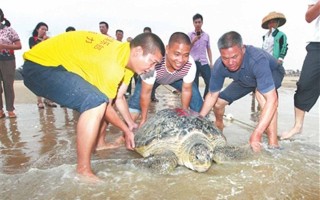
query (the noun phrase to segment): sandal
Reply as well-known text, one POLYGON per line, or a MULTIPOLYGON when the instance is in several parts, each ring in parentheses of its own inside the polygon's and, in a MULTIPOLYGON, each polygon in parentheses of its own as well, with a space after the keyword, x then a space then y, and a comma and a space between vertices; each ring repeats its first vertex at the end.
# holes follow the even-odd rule
POLYGON ((57 105, 53 102, 47 99, 45 99, 44 102, 47 106, 52 107, 57 107, 57 105))
POLYGON ((174 94, 178 94, 181 93, 177 90, 173 90, 172 93, 174 94))
POLYGON ((9 111, 8 113, 8 117, 11 118, 16 118, 16 114, 12 111, 9 111))
POLYGON ((44 109, 44 104, 42 103, 37 103, 38 108, 40 109, 44 109))
POLYGON ((1 110, 0 113, 0 118, 5 118, 5 114, 3 110, 1 110))

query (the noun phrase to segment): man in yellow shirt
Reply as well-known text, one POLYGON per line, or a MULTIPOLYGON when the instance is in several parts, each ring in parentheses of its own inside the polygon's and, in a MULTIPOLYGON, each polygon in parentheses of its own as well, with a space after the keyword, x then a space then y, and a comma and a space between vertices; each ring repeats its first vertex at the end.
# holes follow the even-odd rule
POLYGON ((51 38, 35 46, 35 47, 24 53, 25 62, 23 66, 23 70, 24 84, 33 92, 37 95, 47 98, 63 106, 74 109, 80 112, 77 128, 77 172, 82 175, 96 179, 97 178, 92 171, 90 161, 92 151, 106 146, 105 138, 106 121, 120 128, 124 133, 126 148, 132 150, 134 147, 134 136, 132 130, 137 127, 130 116, 127 103, 124 95, 131 78, 134 73, 141 74, 154 70, 155 64, 160 63, 165 52, 164 45, 159 37, 152 33, 143 33, 134 38, 131 42, 121 43, 110 37, 98 33, 86 31, 72 31, 51 38), (122 121, 112 106, 113 101, 116 105, 125 122, 122 121))

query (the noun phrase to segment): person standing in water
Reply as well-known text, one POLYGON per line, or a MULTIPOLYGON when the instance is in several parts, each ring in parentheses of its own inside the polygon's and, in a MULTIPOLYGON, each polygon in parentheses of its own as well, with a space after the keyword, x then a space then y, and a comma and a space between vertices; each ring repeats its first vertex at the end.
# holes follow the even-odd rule
POLYGON ((126 148, 130 150, 134 150, 134 135, 132 130, 138 127, 131 118, 126 100, 124 96, 128 84, 134 73, 141 74, 147 73, 154 70, 156 64, 160 62, 165 52, 164 45, 161 40, 157 35, 150 33, 141 34, 137 36, 129 43, 123 43, 105 35, 89 31, 73 31, 71 32, 66 32, 42 42, 23 54, 25 60, 22 73, 26 87, 36 94, 52 100, 58 103, 62 106, 76 110, 80 113, 79 119, 77 123, 76 133, 77 151, 77 172, 81 175, 94 179, 99 179, 92 171, 90 159, 92 152, 97 149, 108 148, 108 143, 105 142, 105 133, 107 122, 123 130, 126 148), (113 107, 113 101, 121 115, 122 120, 113 107))
POLYGON ((5 101, 6 103, 6 109, 8 113, 9 118, 16 118, 14 103, 15 96, 14 89, 14 82, 16 66, 16 61, 15 57, 14 50, 18 50, 22 48, 21 42, 19 36, 15 30, 11 27, 11 23, 5 18, 2 10, 0 8, 0 68, 0 118, 4 118, 6 116, 3 110, 3 105, 2 94, 4 90, 5 101))
POLYGON ((259 119, 258 123, 251 135, 249 141, 253 151, 258 152, 261 150, 262 135, 266 131, 268 138, 269 148, 279 148, 277 133, 277 119, 278 95, 277 90, 281 85, 285 72, 283 66, 278 64, 277 60, 271 55, 260 48, 249 45, 244 45, 240 34, 234 31, 230 31, 222 35, 218 41, 218 48, 220 52, 220 56, 215 63, 211 74, 209 91, 205 98, 200 114, 204 117, 213 109, 216 121, 215 124, 220 130, 224 130, 223 118, 226 106, 252 92, 255 91, 259 104, 262 110, 259 119), (224 81, 226 77, 234 79, 226 88, 222 90, 224 81))
MULTIPOLYGON (((50 37, 47 36, 48 26, 47 24, 43 22, 39 22, 34 29, 32 33, 32 35, 29 39, 29 45, 30 49, 41 42, 46 40, 50 37)), ((37 104, 38 108, 42 109, 45 107, 44 104, 48 105, 50 107, 57 107, 57 105, 53 102, 50 100, 46 99, 42 100, 44 99, 40 96, 37 96, 37 104)))
POLYGON ((305 15, 305 20, 309 23, 314 22, 314 32, 312 37, 310 38, 309 43, 306 47, 307 53, 302 68, 301 72, 300 77, 297 83, 297 89, 294 95, 294 105, 295 121, 294 125, 290 131, 281 134, 281 139, 288 139, 301 132, 303 127, 305 112, 309 112, 318 100, 320 93, 320 0, 308 0, 308 7, 307 11, 305 15))

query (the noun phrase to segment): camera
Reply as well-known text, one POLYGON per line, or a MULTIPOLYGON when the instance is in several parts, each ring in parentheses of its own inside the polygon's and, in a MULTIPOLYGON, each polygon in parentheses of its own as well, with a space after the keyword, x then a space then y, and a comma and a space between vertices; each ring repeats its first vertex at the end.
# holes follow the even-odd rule
POLYGON ((200 36, 201 34, 201 32, 199 30, 196 34, 198 35, 196 36, 200 36))

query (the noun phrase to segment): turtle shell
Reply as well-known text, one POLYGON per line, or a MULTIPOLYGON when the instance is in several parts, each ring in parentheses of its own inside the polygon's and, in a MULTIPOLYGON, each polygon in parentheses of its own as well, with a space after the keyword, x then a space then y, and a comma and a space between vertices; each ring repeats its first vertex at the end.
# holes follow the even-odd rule
MULTIPOLYGON (((224 136, 214 125, 212 121, 202 117, 198 113, 188 110, 177 108, 175 109, 165 109, 160 111, 150 118, 147 121, 135 134, 135 150, 144 157, 159 154, 170 151, 174 153, 178 157, 180 165, 185 165, 192 169, 194 164, 192 164, 196 158, 203 157, 212 157, 212 153, 216 147, 222 147, 226 145, 226 140, 224 136)), ((211 165, 212 158, 210 158, 210 163, 205 165, 211 165)), ((208 161, 208 158, 203 159, 208 161)), ((201 169, 202 172, 205 169, 201 169)))

